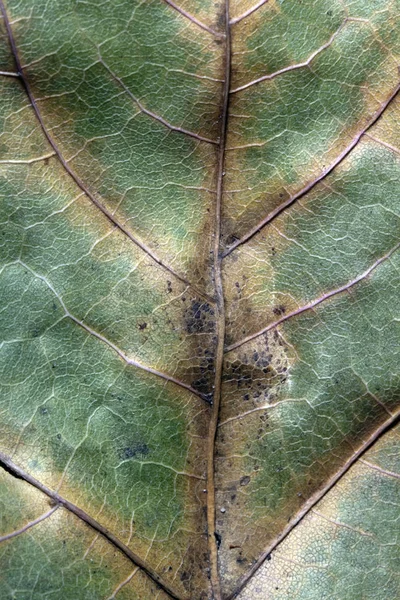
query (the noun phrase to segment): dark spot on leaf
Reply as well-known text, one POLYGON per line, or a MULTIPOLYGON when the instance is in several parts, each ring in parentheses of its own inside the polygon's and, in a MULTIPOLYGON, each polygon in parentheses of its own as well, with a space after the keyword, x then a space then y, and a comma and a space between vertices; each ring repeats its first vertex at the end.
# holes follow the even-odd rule
POLYGON ((249 483, 251 478, 249 477, 251 476, 245 476, 240 479, 240 485, 243 486, 247 486, 249 483))
POLYGON ((137 456, 145 456, 149 454, 149 447, 144 443, 136 443, 131 445, 124 448, 121 453, 120 456, 121 459, 128 459, 133 458, 137 456))
POLYGON ((215 314, 214 310, 209 303, 196 300, 192 300, 190 307, 186 309, 185 314, 186 331, 190 334, 197 333, 212 333, 215 328, 214 318, 215 314))
POLYGON ((233 234, 232 234, 228 236, 226 242, 228 247, 235 243, 240 238, 233 234))

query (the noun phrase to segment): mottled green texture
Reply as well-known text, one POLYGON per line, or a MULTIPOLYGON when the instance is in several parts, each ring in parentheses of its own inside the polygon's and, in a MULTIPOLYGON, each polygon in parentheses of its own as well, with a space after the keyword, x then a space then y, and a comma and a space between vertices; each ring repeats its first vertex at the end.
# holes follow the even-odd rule
MULTIPOLYGON (((68 464, 68 484, 77 488, 95 504, 107 499, 108 510, 113 514, 118 513, 122 521, 129 522, 134 512, 139 534, 150 536, 156 527, 162 537, 178 525, 185 508, 176 495, 177 489, 185 488, 183 475, 178 475, 187 465, 190 427, 191 398, 179 400, 171 391, 132 369, 125 369, 113 352, 63 316, 58 303, 45 284, 20 266, 13 265, 3 270, 2 287, 2 304, 8 306, 4 313, 6 340, 2 352, 2 388, 3 406, 10 406, 9 418, 3 418, 4 441, 8 430, 21 432, 20 440, 25 449, 22 453, 31 471, 47 483, 53 482, 55 473, 62 473, 68 464), (25 320, 18 328, 15 323, 22 314, 25 320), (15 336, 10 339, 6 330, 12 327, 15 336), (31 446, 36 448, 34 458, 29 456, 31 446), (24 288, 16 290, 15 280, 24 288)), ((13 438, 6 445, 7 451, 13 451, 13 438)))
POLYGON ((392 16, 392 2, 383 2, 384 6, 366 17, 349 3, 311 2, 275 2, 256 13, 255 18, 242 21, 233 31, 233 41, 239 45, 241 52, 233 58, 234 72, 232 85, 234 89, 265 76, 278 75, 231 95, 232 112, 239 115, 228 135, 228 147, 234 148, 227 154, 227 163, 233 172, 227 178, 227 200, 224 210, 227 220, 225 235, 239 237, 281 202, 281 198, 293 193, 311 181, 314 175, 329 165, 335 156, 349 144, 367 115, 376 110, 398 80, 396 57, 400 54, 399 2, 392 16))
POLYGON ((129 92, 147 109, 159 115, 175 127, 182 127, 212 139, 217 115, 214 99, 220 88, 219 82, 197 77, 216 77, 218 46, 214 51, 212 36, 187 30, 186 20, 177 19, 176 13, 161 1, 128 3, 38 2, 17 4, 14 10, 22 17, 16 29, 21 60, 27 67, 34 95, 45 118, 46 125, 74 170, 97 195, 138 235, 147 238, 151 230, 153 249, 160 248, 161 255, 167 260, 176 259, 178 270, 187 270, 194 261, 196 238, 193 234, 199 222, 203 221, 212 196, 201 188, 208 187, 214 155, 211 145, 172 131, 150 116, 143 114, 129 92), (179 219, 180 228, 173 226, 179 219))
MULTIPOLYGON (((256 502, 272 511, 270 519, 276 521, 275 510, 284 497, 292 498, 295 493, 309 493, 315 475, 320 482, 321 470, 327 472, 335 470, 335 461, 340 461, 344 446, 369 434, 387 415, 376 397, 388 408, 397 406, 400 377, 398 372, 400 328, 396 318, 399 310, 398 292, 400 263, 398 254, 384 265, 367 282, 352 290, 351 296, 343 295, 324 304, 313 313, 305 313, 282 327, 282 335, 288 344, 296 348, 297 360, 291 370, 288 385, 282 388, 279 399, 284 401, 280 406, 268 412, 270 427, 248 451, 253 463, 261 463, 264 467, 254 481, 254 497, 256 502), (383 287, 387 291, 383 303, 380 291, 383 287), (318 365, 318 378, 315 377, 315 365, 318 365)), ((260 517, 266 515, 266 509, 260 512, 260 517)))
POLYGON ((276 600, 285 600, 294 596, 302 600, 317 599, 348 600, 372 600, 376 598, 396 598, 400 586, 398 565, 400 560, 398 518, 399 479, 397 474, 400 469, 398 447, 399 433, 398 429, 387 435, 371 450, 315 508, 273 554, 256 575, 250 585, 239 596, 240 600, 263 600, 267 597, 276 600), (380 467, 384 471, 375 470, 377 453, 380 458, 380 467), (393 449, 397 445, 396 459, 393 458, 393 449))
MULTIPOLYGON (((2 473, 0 484, 1 529, 0 536, 17 533, 14 538, 2 542, 0 549, 0 559, 2 566, 2 576, 0 580, 0 596, 6 600, 24 600, 28 597, 32 600, 68 598, 78 598, 82 600, 97 600, 101 598, 112 598, 120 583, 132 575, 132 565, 123 555, 113 549, 100 539, 96 538, 94 532, 76 517, 61 508, 49 515, 52 508, 41 493, 13 479, 10 475, 2 473), (43 520, 22 533, 18 532, 29 523, 44 516, 43 520), (9 502, 9 491, 13 491, 13 504, 9 502)), ((156 586, 148 583, 140 573, 136 573, 133 580, 144 595, 158 594, 156 586)), ((134 591, 134 586, 130 584, 118 594, 122 600, 138 600, 142 597, 134 591)), ((159 600, 166 600, 167 596, 158 595, 159 600)))
MULTIPOLYGON (((253 297, 246 295, 240 302, 249 301, 253 316, 241 324, 241 337, 259 330, 261 316, 268 312, 267 322, 277 320, 272 310, 278 305, 287 312, 351 282, 397 245, 399 232, 400 156, 395 152, 366 137, 343 163, 330 175, 288 211, 283 213, 241 250, 241 259, 252 272, 257 291, 253 297)), ((236 341, 237 336, 234 319, 241 318, 240 312, 232 317, 233 325, 228 329, 229 341, 236 341)))
POLYGON ((238 594, 241 600, 394 600, 399 594, 398 517, 399 445, 394 424, 400 412, 399 277, 400 117, 397 95, 400 57, 399 1, 231 0, 227 3, 195 0, 0 0, 0 394, 0 468, 0 500, 0 599, 11 600, 229 600, 238 594), (225 8, 229 8, 231 44, 226 43, 225 8))

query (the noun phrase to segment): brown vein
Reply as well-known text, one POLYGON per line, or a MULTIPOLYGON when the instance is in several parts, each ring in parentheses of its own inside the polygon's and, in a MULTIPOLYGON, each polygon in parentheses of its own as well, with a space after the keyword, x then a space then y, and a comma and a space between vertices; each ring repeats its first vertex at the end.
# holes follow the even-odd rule
POLYGON ((200 21, 197 18, 180 7, 172 0, 163 0, 170 6, 179 13, 187 19, 202 29, 210 33, 215 36, 220 37, 224 37, 224 34, 220 33, 221 32, 216 31, 200 21))
POLYGON ((265 226, 273 220, 295 202, 306 194, 329 175, 337 166, 341 164, 344 160, 357 145, 369 129, 375 124, 398 94, 400 87, 400 83, 398 83, 391 95, 381 104, 379 108, 365 126, 353 139, 350 143, 326 169, 324 169, 320 175, 272 211, 261 221, 227 249, 223 255, 223 259, 239 247, 245 243, 254 236, 265 226))
POLYGON ((215 444, 218 425, 221 396, 223 361, 225 333, 225 314, 224 295, 222 277, 222 258, 220 252, 221 228, 221 213, 224 184, 225 153, 227 132, 229 101, 229 93, 231 70, 231 46, 229 16, 229 0, 225 0, 224 12, 225 28, 225 78, 223 90, 220 140, 218 158, 217 185, 214 243, 214 272, 217 322, 217 344, 215 364, 215 374, 213 402, 213 407, 210 422, 208 438, 207 487, 207 516, 208 538, 211 569, 211 581, 214 600, 221 600, 221 593, 218 563, 218 551, 216 535, 215 476, 215 444))
POLYGON ((211 144, 218 145, 220 141, 210 139, 185 129, 171 124, 160 116, 144 107, 140 101, 136 98, 122 80, 122 79, 115 74, 104 61, 99 52, 99 62, 103 65, 110 75, 122 88, 129 96, 138 107, 141 112, 159 122, 169 130, 183 134, 193 138, 199 141, 211 144))
POLYGON ((377 429, 359 448, 344 464, 340 470, 319 490, 307 500, 299 512, 291 519, 283 530, 270 544, 263 552, 260 557, 249 570, 240 580, 236 588, 225 600, 233 600, 243 589, 247 583, 255 573, 262 565, 270 554, 271 554, 305 517, 325 496, 342 478, 367 450, 371 447, 400 420, 400 409, 390 418, 381 424, 377 429))
POLYGON ((75 173, 64 158, 60 150, 47 129, 45 125, 41 114, 21 64, 10 22, 4 6, 3 0, 0 0, 0 11, 4 19, 11 49, 19 76, 43 133, 57 156, 64 169, 77 185, 108 220, 126 235, 131 241, 148 255, 158 264, 179 280, 188 285, 200 295, 204 298, 204 294, 191 285, 187 279, 179 274, 155 254, 147 245, 132 234, 127 227, 117 221, 113 214, 107 209, 85 185, 79 177, 75 173))
POLYGON ((230 91, 230 94, 234 94, 258 84, 264 81, 269 81, 285 73, 308 67, 317 56, 330 47, 336 38, 342 30, 348 21, 351 21, 351 18, 346 18, 339 28, 335 31, 326 43, 312 53, 306 61, 285 67, 273 73, 266 75, 260 77, 230 91))
POLYGON ((327 300, 337 295, 347 291, 352 287, 365 279, 380 265, 391 257, 400 247, 400 242, 398 244, 382 257, 381 257, 365 271, 360 275, 346 284, 340 287, 323 294, 319 297, 303 306, 286 314, 279 319, 271 323, 262 329, 227 347, 225 351, 227 353, 233 350, 275 328, 284 322, 294 317, 312 309, 327 300))
POLYGON ((163 379, 189 391, 203 400, 209 402, 207 398, 191 386, 176 378, 161 371, 145 365, 134 359, 129 357, 111 341, 104 336, 93 329, 71 313, 66 306, 62 298, 47 278, 37 273, 27 265, 21 261, 17 262, 30 272, 38 279, 44 282, 56 297, 65 313, 65 316, 78 325, 88 333, 96 338, 111 348, 127 365, 136 367, 163 379))
POLYGON ((230 25, 233 25, 239 22, 249 16, 255 12, 269 1, 270 0, 261 0, 255 5, 249 9, 239 16, 230 20, 230 25))
POLYGON ((125 355, 115 344, 99 333, 94 330, 83 322, 72 315, 68 311, 65 315, 82 328, 88 333, 104 343, 117 353, 122 360, 129 366, 133 366, 152 374, 185 389, 205 401, 208 402, 207 398, 191 386, 176 378, 168 374, 145 365, 125 355))
POLYGON ((57 505, 50 510, 40 516, 36 519, 28 523, 18 530, 12 532, 0 537, 0 542, 3 542, 13 538, 20 535, 24 533, 31 528, 48 518, 60 507, 57 505))
POLYGON ((0 465, 7 471, 16 477, 22 479, 51 498, 57 505, 61 505, 74 514, 106 539, 123 553, 133 563, 139 567, 164 591, 175 600, 184 600, 183 596, 178 592, 174 588, 152 569, 152 567, 148 564, 100 523, 79 507, 46 486, 14 463, 10 457, 0 451, 0 465))

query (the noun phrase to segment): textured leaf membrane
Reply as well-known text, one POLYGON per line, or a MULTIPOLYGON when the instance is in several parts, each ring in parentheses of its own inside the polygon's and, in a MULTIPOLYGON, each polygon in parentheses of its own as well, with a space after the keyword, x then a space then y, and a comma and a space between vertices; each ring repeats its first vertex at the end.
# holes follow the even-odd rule
POLYGON ((229 600, 394 599, 400 595, 399 511, 399 287, 400 107, 398 98, 400 53, 400 5, 398 0, 225 0, 146 0, 90 1, 0 0, 0 92, 1 298, 0 597, 5 599, 144 600, 229 600))

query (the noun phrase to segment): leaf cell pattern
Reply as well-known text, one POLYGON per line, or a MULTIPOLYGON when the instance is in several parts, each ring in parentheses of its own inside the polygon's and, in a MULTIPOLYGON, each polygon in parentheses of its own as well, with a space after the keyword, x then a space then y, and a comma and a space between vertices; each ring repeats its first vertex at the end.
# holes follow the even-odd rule
POLYGON ((398 0, 128 0, 0 0, 0 96, 1 296, 0 597, 17 599, 142 600, 309 600, 325 598, 353 600, 392 600, 400 594, 398 540, 400 371, 399 320, 400 74, 400 5, 398 0))

